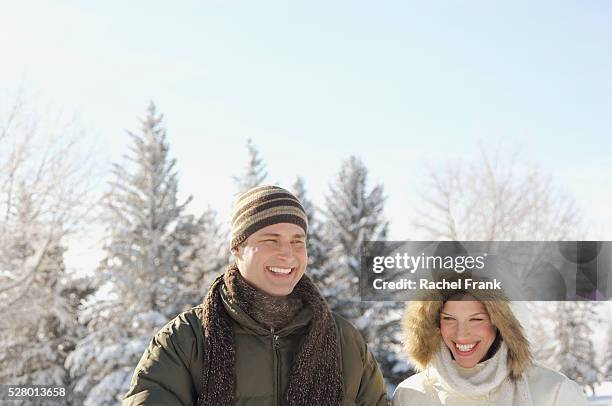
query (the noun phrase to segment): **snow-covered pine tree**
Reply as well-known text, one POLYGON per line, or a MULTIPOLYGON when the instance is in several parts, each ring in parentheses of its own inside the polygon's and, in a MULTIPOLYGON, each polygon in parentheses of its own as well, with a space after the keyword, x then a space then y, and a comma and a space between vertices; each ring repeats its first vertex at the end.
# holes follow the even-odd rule
POLYGON ((603 353, 603 366, 602 364, 603 380, 606 381, 612 381, 612 314, 607 316, 608 324, 607 335, 605 339, 603 353))
POLYGON ((60 282, 61 296, 67 300, 70 309, 70 313, 74 321, 69 326, 64 333, 64 339, 58 347, 58 353, 62 355, 63 365, 68 382, 67 389, 67 400, 70 405, 78 405, 83 404, 84 398, 82 393, 78 393, 74 389, 78 382, 72 378, 70 371, 66 364, 69 354, 75 350, 77 343, 87 335, 87 331, 86 326, 78 322, 78 315, 83 303, 91 297, 95 292, 95 288, 92 280, 88 275, 78 276, 71 274, 67 274, 60 282))
POLYGON ((113 165, 114 180, 103 204, 107 234, 106 253, 97 270, 97 294, 83 309, 80 320, 87 325, 88 334, 78 344, 67 360, 72 376, 78 381, 74 390, 84 395, 84 405, 116 405, 128 389, 131 376, 138 361, 154 333, 172 317, 176 316, 179 273, 186 268, 185 253, 192 250, 192 238, 200 233, 199 225, 193 217, 183 214, 190 198, 179 204, 177 196, 178 182, 174 159, 170 158, 165 129, 153 103, 150 103, 140 134, 129 133, 133 143, 123 165, 113 165))
POLYGON ((343 162, 335 182, 331 186, 326 198, 325 219, 323 230, 323 240, 328 251, 322 274, 322 292, 332 309, 348 319, 361 331, 382 368, 384 375, 389 382, 396 384, 403 378, 403 373, 407 368, 407 364, 401 358, 400 321, 403 307, 403 303, 387 302, 361 302, 359 288, 361 250, 365 241, 386 240, 388 224, 384 217, 384 196, 382 184, 369 189, 367 183, 368 170, 360 159, 352 156, 343 162))
POLYGON ((324 241, 329 250, 327 260, 325 264, 327 276, 324 281, 330 297, 330 303, 337 312, 351 319, 355 320, 363 315, 363 305, 360 301, 359 285, 361 252, 362 243, 369 240, 385 240, 387 232, 388 224, 383 216, 384 202, 383 185, 376 185, 371 191, 367 191, 367 169, 361 160, 353 156, 347 160, 343 162, 339 172, 326 197, 326 204, 324 214, 325 220, 323 232, 324 241))
POLYGON ((598 364, 593 339, 593 329, 592 325, 598 321, 597 302, 577 301, 556 302, 556 316, 554 324, 556 340, 551 357, 547 363, 554 368, 580 384, 585 389, 589 389, 593 394, 595 385, 600 379, 600 368, 598 364))
POLYGON ((303 178, 298 176, 296 180, 292 186, 292 190, 295 195, 303 204, 308 220, 308 236, 307 240, 308 260, 308 265, 307 272, 316 285, 323 278, 322 271, 322 267, 326 258, 326 248, 322 238, 322 224, 317 216, 317 210, 312 202, 308 197, 303 178))
POLYGON ((178 311, 184 311, 202 302, 207 292, 208 288, 215 278, 223 272, 229 263, 229 247, 227 234, 221 227, 213 210, 207 209, 198 220, 198 224, 200 232, 191 239, 192 249, 185 252, 183 261, 188 264, 179 277, 180 291, 180 299, 176 301, 181 307, 178 311))
POLYGON ((248 161, 244 172, 242 175, 233 177, 235 182, 236 182, 238 190, 238 195, 250 189, 263 183, 267 176, 267 172, 265 168, 265 164, 259 155, 259 151, 253 143, 251 139, 247 139, 247 143, 248 161))
MULTIPOLYGON (((31 191, 20 185, 13 209, 5 220, 0 251, 3 264, 0 268, 8 272, 14 272, 14 276, 26 276, 26 280, 10 289, 0 292, 2 317, 0 324, 0 342, 3 349, 0 353, 0 382, 25 385, 49 385, 68 388, 70 384, 69 377, 64 365, 68 345, 76 338, 74 334, 77 326, 75 309, 71 308, 68 298, 61 293, 66 277, 63 256, 65 250, 58 235, 47 234, 47 225, 40 219, 36 209, 37 205, 31 191), (30 268, 34 268, 31 273, 26 271, 30 268)), ((22 400, 16 400, 14 404, 43 405, 48 400, 39 398, 33 398, 22 400)))

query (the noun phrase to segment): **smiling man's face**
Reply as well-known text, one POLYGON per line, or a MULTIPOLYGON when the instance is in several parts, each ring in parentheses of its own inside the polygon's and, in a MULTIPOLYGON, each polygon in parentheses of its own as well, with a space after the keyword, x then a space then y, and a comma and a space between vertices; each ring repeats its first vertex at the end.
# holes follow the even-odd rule
POLYGON ((443 340, 452 353, 455 360, 460 367, 471 368, 483 360, 496 337, 496 327, 491 323, 489 315, 481 302, 473 300, 462 300, 460 301, 447 301, 444 305, 440 314, 440 327, 443 340))
POLYGON ((249 284, 266 293, 273 296, 285 296, 290 294, 304 273, 308 259, 306 245, 306 237, 302 228, 294 224, 288 223, 278 223, 263 228, 250 235, 245 242, 232 250, 240 273, 249 284))

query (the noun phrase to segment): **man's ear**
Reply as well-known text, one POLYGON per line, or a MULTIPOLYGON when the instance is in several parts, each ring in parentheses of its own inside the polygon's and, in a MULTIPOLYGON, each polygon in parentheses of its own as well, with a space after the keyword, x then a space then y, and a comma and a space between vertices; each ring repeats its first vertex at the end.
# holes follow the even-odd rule
POLYGON ((238 246, 231 248, 230 251, 234 258, 237 259, 241 259, 242 255, 242 245, 238 245, 238 246))

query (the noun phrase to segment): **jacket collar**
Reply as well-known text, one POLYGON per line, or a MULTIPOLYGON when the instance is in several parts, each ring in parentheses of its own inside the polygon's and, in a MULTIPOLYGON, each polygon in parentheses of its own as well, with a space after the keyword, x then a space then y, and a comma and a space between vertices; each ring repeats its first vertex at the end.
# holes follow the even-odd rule
MULTIPOLYGON (((224 284, 221 284, 220 293, 223 305, 230 316, 242 330, 248 333, 258 335, 270 335, 271 331, 267 329, 251 317, 243 310, 241 309, 235 301, 231 299, 224 284)), ((305 305, 291 322, 286 326, 279 330, 273 333, 279 336, 284 337, 299 329, 307 326, 311 322, 312 316, 312 310, 309 305, 305 305)))

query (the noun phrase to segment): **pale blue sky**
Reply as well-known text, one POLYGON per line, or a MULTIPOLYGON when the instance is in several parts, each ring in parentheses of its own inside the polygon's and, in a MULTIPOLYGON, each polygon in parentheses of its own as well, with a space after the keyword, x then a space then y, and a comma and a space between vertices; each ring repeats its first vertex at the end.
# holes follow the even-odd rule
POLYGON ((246 138, 253 138, 268 166, 271 180, 288 185, 301 173, 316 203, 320 203, 342 160, 353 154, 360 156, 370 169, 371 181, 384 183, 388 197, 387 214, 392 222, 391 238, 411 237, 410 214, 416 200, 415 191, 428 163, 473 155, 479 138, 486 144, 502 140, 506 146, 521 145, 525 157, 552 173, 558 184, 571 193, 596 226, 597 234, 612 240, 612 87, 612 2, 596 1, 489 2, 485 1, 403 2, 293 2, 269 1, 93 2, 59 1, 5 2, 0 13, 0 89, 9 91, 19 86, 67 112, 76 112, 85 129, 100 140, 100 158, 116 160, 126 146, 125 129, 136 129, 150 98, 165 114, 172 154, 178 159, 182 192, 194 194, 194 211, 209 204, 226 217, 235 189, 230 176, 240 173, 244 165, 246 138))

